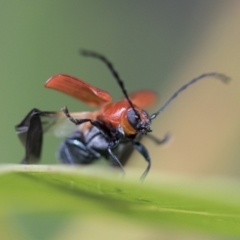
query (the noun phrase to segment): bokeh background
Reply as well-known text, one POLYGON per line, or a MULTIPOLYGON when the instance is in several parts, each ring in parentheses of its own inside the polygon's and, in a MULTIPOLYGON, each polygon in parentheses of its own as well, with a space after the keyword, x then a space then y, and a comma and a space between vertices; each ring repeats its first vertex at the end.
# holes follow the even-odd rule
MULTIPOLYGON (((152 111, 156 110, 182 85, 192 78, 209 71, 219 71, 232 77, 230 84, 226 85, 215 79, 206 79, 187 90, 162 114, 153 123, 154 135, 161 137, 167 132, 172 133, 172 139, 165 147, 156 145, 147 139, 143 141, 151 153, 153 164, 153 172, 166 172, 173 174, 239 176, 240 172, 240 112, 239 108, 240 96, 240 46, 240 2, 236 0, 223 1, 219 0, 203 1, 182 0, 148 1, 107 0, 97 1, 60 1, 53 0, 29 1, 8 1, 0 0, 0 55, 1 59, 0 70, 0 98, 1 120, 0 131, 1 163, 18 163, 25 153, 15 133, 14 126, 34 107, 44 110, 58 110, 66 104, 72 111, 81 111, 92 110, 87 106, 67 96, 44 88, 43 85, 48 78, 57 73, 67 73, 78 77, 94 85, 110 92, 115 99, 119 99, 122 94, 114 79, 103 64, 93 59, 85 59, 77 54, 80 48, 95 50, 106 55, 114 64, 123 79, 129 92, 139 89, 149 88, 159 92, 160 100, 152 111)), ((42 163, 57 163, 55 155, 60 140, 48 134, 44 140, 42 163)), ((135 152, 128 166, 142 169, 147 165, 139 154, 135 152)))
MULTIPOLYGON (((157 146, 147 139, 142 140, 151 153, 153 163, 149 178, 167 173, 170 177, 176 175, 239 178, 240 172, 240 93, 240 0, 203 0, 199 1, 185 0, 160 0, 156 1, 134 0, 100 0, 73 0, 69 1, 59 0, 23 1, 0 0, 0 107, 1 111, 0 138, 1 163, 19 163, 24 155, 24 150, 15 133, 14 127, 34 107, 44 110, 60 110, 62 106, 67 105, 71 111, 81 111, 92 110, 88 106, 69 97, 43 87, 46 80, 54 74, 65 73, 76 76, 111 93, 115 100, 122 97, 121 91, 106 67, 97 60, 80 57, 77 51, 81 48, 94 50, 104 54, 112 61, 123 79, 129 92, 146 88, 153 89, 159 93, 159 101, 151 111, 158 110, 178 88, 191 79, 205 72, 218 71, 230 76, 232 80, 227 86, 215 79, 206 79, 187 90, 163 113, 154 121, 152 127, 156 136, 162 137, 168 132, 172 134, 172 140, 164 146, 157 146)), ((23 239, 67 239, 79 239, 80 232, 82 239, 99 238, 104 234, 105 239, 121 238, 130 239, 159 239, 159 233, 121 221, 99 218, 82 219, 80 215, 70 221, 64 214, 39 213, 16 215, 9 220, 7 212, 0 220, 0 235, 5 239, 15 239, 19 236, 23 239), (116 237, 120 224, 124 230, 116 237)), ((58 164, 55 154, 61 140, 51 135, 45 135, 42 157, 42 164, 58 164)), ((147 166, 139 153, 134 153, 127 167, 142 170, 147 166)), ((177 235, 176 239, 193 239, 192 235, 181 238, 177 235)), ((175 239, 169 236, 169 231, 164 238, 175 239)))

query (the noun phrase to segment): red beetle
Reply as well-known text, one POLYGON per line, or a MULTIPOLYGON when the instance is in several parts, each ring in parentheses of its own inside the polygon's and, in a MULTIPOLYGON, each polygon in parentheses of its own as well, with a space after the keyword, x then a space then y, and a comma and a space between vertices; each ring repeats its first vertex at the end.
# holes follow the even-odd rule
POLYGON ((20 139, 25 147, 26 153, 22 163, 35 163, 39 161, 41 152, 43 133, 55 128, 58 134, 65 128, 58 128, 62 123, 65 116, 72 122, 79 127, 69 136, 64 140, 60 146, 58 153, 58 157, 63 163, 72 164, 89 164, 102 157, 110 161, 113 165, 119 167, 124 174, 123 166, 128 159, 134 148, 140 152, 148 164, 146 169, 140 179, 144 180, 150 169, 151 165, 151 160, 148 151, 140 142, 142 135, 146 135, 156 143, 161 144, 167 141, 169 136, 167 135, 161 141, 148 133, 151 132, 151 121, 157 117, 177 96, 182 91, 199 80, 208 77, 215 77, 226 82, 230 81, 228 77, 222 74, 216 72, 203 74, 198 77, 193 79, 176 91, 170 99, 156 112, 150 115, 143 109, 153 104, 156 100, 156 93, 150 90, 144 90, 128 95, 123 83, 113 66, 103 55, 89 51, 83 51, 82 55, 93 57, 99 59, 107 65, 123 92, 125 98, 119 101, 112 103, 112 96, 107 92, 97 88, 77 78, 64 74, 55 75, 46 82, 45 87, 54 89, 69 95, 92 106, 97 106, 98 110, 91 112, 69 113, 66 107, 62 108, 62 112, 49 112, 36 109, 31 110, 23 120, 15 127, 20 139))

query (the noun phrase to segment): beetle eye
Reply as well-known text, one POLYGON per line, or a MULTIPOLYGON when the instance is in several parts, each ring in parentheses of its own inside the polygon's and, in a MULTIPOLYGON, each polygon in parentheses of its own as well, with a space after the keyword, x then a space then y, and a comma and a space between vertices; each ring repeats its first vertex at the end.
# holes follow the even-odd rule
POLYGON ((127 114, 128 122, 129 120, 130 125, 136 129, 138 124, 139 120, 135 113, 133 109, 130 109, 127 114))

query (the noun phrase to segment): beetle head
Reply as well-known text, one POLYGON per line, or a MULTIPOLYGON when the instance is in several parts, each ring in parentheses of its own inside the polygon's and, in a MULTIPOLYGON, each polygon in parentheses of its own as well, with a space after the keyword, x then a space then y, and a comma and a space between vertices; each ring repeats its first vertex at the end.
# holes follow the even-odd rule
POLYGON ((152 131, 150 128, 151 122, 150 118, 147 112, 143 110, 136 110, 136 107, 134 110, 131 108, 130 108, 127 113, 127 118, 131 126, 138 132, 142 134, 147 134, 147 133, 152 131), (135 111, 138 111, 138 115, 136 115, 135 111))

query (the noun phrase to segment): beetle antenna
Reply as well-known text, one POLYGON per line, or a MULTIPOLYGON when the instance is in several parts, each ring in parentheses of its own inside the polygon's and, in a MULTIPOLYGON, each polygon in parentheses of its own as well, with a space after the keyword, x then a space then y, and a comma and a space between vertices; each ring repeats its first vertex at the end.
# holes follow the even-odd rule
POLYGON ((214 77, 219 79, 226 83, 230 81, 230 78, 227 76, 223 74, 215 72, 210 72, 212 73, 205 73, 195 78, 194 78, 186 84, 182 86, 179 90, 175 92, 172 96, 157 112, 153 113, 150 117, 151 120, 154 119, 169 106, 172 101, 177 97, 179 93, 183 91, 189 86, 197 82, 197 81, 207 77, 214 77))
POLYGON ((98 59, 105 63, 117 81, 124 95, 129 103, 131 107, 134 111, 136 115, 136 118, 140 120, 140 115, 136 110, 132 102, 129 97, 124 85, 124 83, 121 79, 118 73, 113 66, 113 64, 104 56, 98 53, 86 50, 81 50, 80 53, 84 56, 97 58, 98 59))

